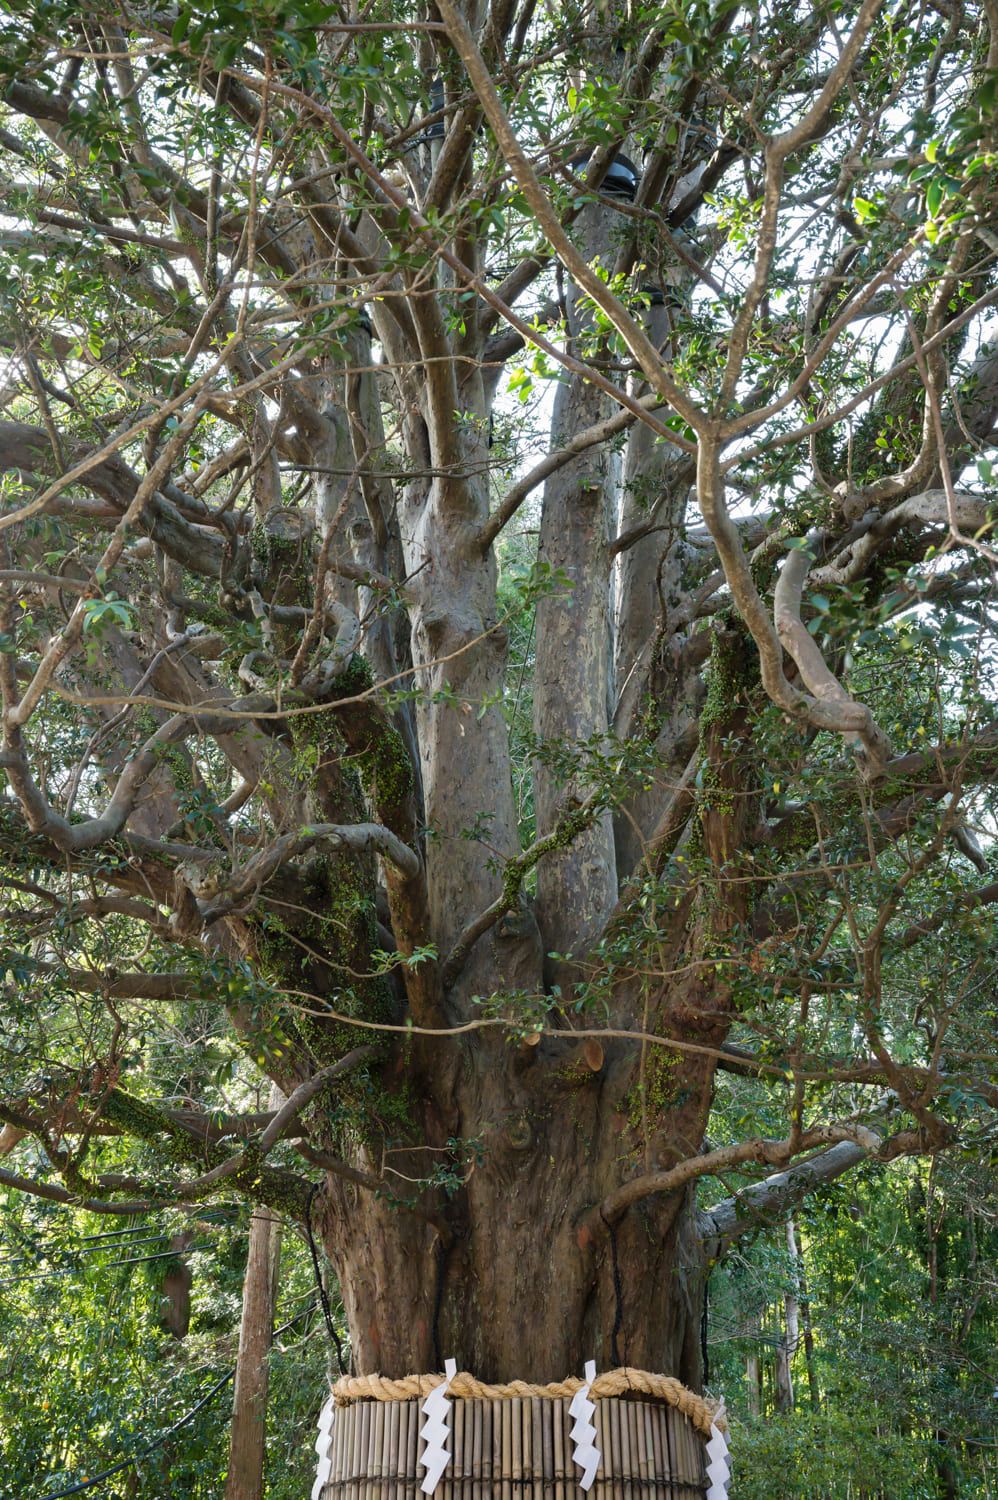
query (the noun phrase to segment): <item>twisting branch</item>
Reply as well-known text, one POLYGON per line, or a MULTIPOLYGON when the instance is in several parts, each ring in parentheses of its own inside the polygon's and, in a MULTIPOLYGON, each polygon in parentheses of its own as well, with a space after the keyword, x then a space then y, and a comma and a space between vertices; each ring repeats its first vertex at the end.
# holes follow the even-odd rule
POLYGON ((796 664, 806 686, 820 704, 833 707, 841 716, 842 726, 840 730, 861 761, 867 774, 871 778, 882 774, 890 754, 890 743, 868 708, 851 697, 828 667, 814 639, 804 626, 801 616, 802 595, 812 560, 808 545, 814 538, 810 536, 803 542, 791 547, 777 580, 774 593, 774 623, 780 640, 796 664))
POLYGON ((871 510, 860 525, 858 536, 854 533, 831 562, 810 572, 812 581, 822 586, 847 585, 859 578, 878 551, 898 530, 915 525, 928 527, 947 526, 952 514, 959 526, 978 530, 990 523, 989 506, 986 499, 965 491, 956 491, 951 502, 945 490, 932 489, 911 497, 883 514, 871 510))
POLYGON ((686 1160, 667 1170, 645 1174, 628 1181, 605 1198, 597 1214, 612 1223, 632 1205, 653 1194, 675 1192, 700 1178, 750 1163, 784 1165, 795 1152, 808 1151, 833 1143, 849 1142, 861 1156, 880 1153, 882 1141, 871 1129, 858 1125, 828 1125, 803 1132, 798 1139, 773 1140, 758 1138, 729 1145, 686 1160))
POLYGON ((379 824, 364 823, 352 825, 321 824, 306 828, 299 833, 281 836, 240 870, 238 878, 225 887, 219 898, 199 906, 203 922, 210 924, 231 913, 239 903, 256 894, 295 857, 320 843, 355 853, 373 850, 397 869, 407 879, 414 879, 422 872, 422 863, 418 854, 388 829, 379 824))
POLYGON ((720 439, 715 433, 702 438, 698 454, 697 487, 701 512, 716 547, 735 605, 748 628, 759 651, 760 670, 763 686, 772 700, 792 716, 818 728, 863 738, 864 751, 868 740, 877 753, 863 758, 862 769, 871 777, 882 775, 888 750, 887 739, 878 739, 880 732, 866 707, 851 700, 842 701, 817 698, 792 686, 784 676, 782 647, 776 626, 770 618, 753 579, 739 531, 726 506, 720 464, 720 439))

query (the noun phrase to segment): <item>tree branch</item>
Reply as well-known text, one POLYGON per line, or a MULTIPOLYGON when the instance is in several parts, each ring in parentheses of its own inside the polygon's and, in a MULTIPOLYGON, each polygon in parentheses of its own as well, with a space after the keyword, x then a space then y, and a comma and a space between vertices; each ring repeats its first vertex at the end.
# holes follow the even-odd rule
POLYGON ((800 613, 804 586, 812 561, 811 553, 802 545, 791 547, 778 577, 774 592, 774 623, 780 640, 796 664, 806 686, 820 704, 832 707, 846 723, 841 731, 872 778, 883 773, 890 750, 889 742, 868 708, 851 697, 828 667, 814 639, 804 626, 800 613))
POLYGON ((108 1202, 100 1199, 82 1198, 61 1187, 25 1178, 0 1168, 0 1185, 25 1192, 48 1201, 84 1209, 93 1213, 129 1216, 149 1212, 162 1205, 155 1199, 134 1201, 108 1202))
POLYGON ((741 1237, 756 1232, 767 1221, 784 1219, 815 1189, 834 1180, 874 1156, 882 1162, 901 1155, 917 1153, 924 1145, 916 1132, 903 1132, 871 1150, 859 1141, 844 1141, 785 1171, 773 1175, 724 1200, 712 1209, 698 1215, 698 1232, 711 1261, 717 1260, 741 1237))
POLYGON ((880 1138, 872 1131, 862 1126, 844 1126, 828 1125, 806 1131, 796 1140, 792 1136, 780 1141, 758 1138, 733 1144, 688 1159, 667 1170, 645 1174, 626 1182, 606 1197, 599 1210, 601 1216, 612 1224, 633 1204, 653 1194, 675 1192, 699 1178, 751 1163, 778 1165, 785 1163, 793 1154, 830 1143, 849 1142, 864 1154, 873 1154, 881 1148, 880 1138))

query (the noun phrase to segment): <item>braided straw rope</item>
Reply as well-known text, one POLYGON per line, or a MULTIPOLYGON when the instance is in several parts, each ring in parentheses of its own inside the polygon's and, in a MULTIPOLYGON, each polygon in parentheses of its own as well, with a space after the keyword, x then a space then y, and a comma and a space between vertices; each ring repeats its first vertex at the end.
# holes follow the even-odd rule
MULTIPOLYGON (((628 1367, 622 1367, 598 1375, 590 1388, 591 1398, 618 1397, 636 1391, 669 1402, 686 1416, 706 1441, 720 1405, 695 1394, 674 1378, 628 1367)), ((410 1375, 401 1379, 389 1379, 376 1374, 368 1376, 343 1376, 331 1389, 336 1406, 345 1406, 359 1400, 370 1399, 386 1402, 402 1401, 425 1396, 447 1379, 443 1374, 410 1375)), ((448 1396, 466 1399, 499 1399, 517 1397, 539 1397, 553 1399, 572 1396, 587 1383, 576 1376, 543 1386, 519 1380, 504 1384, 486 1384, 467 1372, 459 1372, 450 1383, 448 1396)), ((719 1429, 727 1431, 727 1421, 722 1416, 718 1423, 719 1429)))

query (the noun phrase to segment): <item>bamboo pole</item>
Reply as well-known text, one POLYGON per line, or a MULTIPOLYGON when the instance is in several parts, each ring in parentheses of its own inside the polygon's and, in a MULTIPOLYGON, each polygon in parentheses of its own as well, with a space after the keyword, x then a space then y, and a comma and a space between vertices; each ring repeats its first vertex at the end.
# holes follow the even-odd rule
POLYGON ((463 1401, 452 1400, 450 1412, 447 1421, 451 1434, 444 1444, 451 1454, 450 1460, 442 1475, 435 1493, 437 1500, 457 1500, 459 1490, 456 1466, 459 1460, 458 1434, 459 1408, 463 1408, 463 1401))
POLYGON ((512 1443, 512 1401, 502 1400, 501 1405, 500 1424, 501 1439, 497 1445, 499 1460, 499 1471, 502 1478, 502 1500, 512 1500, 511 1467, 512 1443))
POLYGON ((554 1456, 555 1490, 555 1500, 566 1500, 566 1494, 567 1404, 564 1398, 559 1398, 552 1403, 552 1432, 554 1456))
POLYGON ((385 1403, 377 1402, 376 1406, 372 1436, 372 1457, 371 1472, 373 1480, 373 1492, 374 1500, 386 1500, 387 1486, 385 1482, 387 1473, 386 1422, 387 1412, 385 1403))
POLYGON ((349 1436, 349 1455, 347 1461, 345 1476, 346 1483, 345 1500, 359 1500, 358 1489, 355 1476, 359 1473, 360 1453, 360 1418, 359 1403, 350 1406, 351 1428, 349 1436))
POLYGON ((517 1500, 521 1500, 522 1494, 523 1467, 522 1456, 521 1398, 513 1397, 509 1403, 511 1411, 511 1447, 508 1472, 512 1475, 513 1493, 517 1500))
POLYGON ((385 1432, 386 1451, 384 1470, 386 1478, 385 1487, 385 1500, 398 1500, 398 1460, 400 1448, 399 1441, 399 1424, 401 1403, 393 1402, 388 1404, 385 1432))
POLYGON ((666 1494, 670 1497, 678 1494, 676 1487, 676 1468, 672 1427, 673 1413, 671 1408, 662 1408, 661 1413, 661 1438, 663 1462, 666 1476, 668 1482, 666 1494))
POLYGON ((528 1490, 532 1500, 532 1398, 526 1397, 521 1400, 521 1474, 522 1478, 521 1495, 527 1500, 528 1490))
POLYGON ((483 1430, 482 1443, 484 1496, 491 1496, 493 1492, 494 1476, 494 1403, 490 1401, 482 1401, 482 1424, 483 1430))
POLYGON ((623 1459, 623 1436, 621 1422, 621 1402, 617 1400, 612 1400, 607 1403, 611 1407, 610 1416, 614 1459, 612 1467, 613 1494, 614 1500, 624 1500, 623 1459))
POLYGON ((624 1404, 627 1419, 629 1452, 630 1458, 628 1472, 628 1494, 632 1495, 640 1492, 641 1467, 638 1442, 637 1402, 628 1399, 624 1404))
POLYGON ((483 1415, 482 1409, 485 1403, 479 1400, 471 1402, 472 1429, 471 1448, 472 1500, 484 1500, 483 1469, 482 1461, 483 1415))
POLYGON ((553 1425, 555 1417, 555 1403, 551 1401, 538 1402, 541 1427, 542 1470, 543 1480, 540 1493, 546 1500, 550 1500, 553 1493, 555 1468, 554 1464, 553 1425))
POLYGON ((330 1483, 322 1499, 325 1500, 335 1492, 337 1499, 342 1493, 342 1481, 343 1469, 342 1456, 347 1426, 347 1408, 336 1408, 334 1415, 332 1429, 330 1483))
POLYGON ((372 1464, 373 1434, 375 1419, 375 1408, 382 1403, 367 1401, 361 1404, 361 1465, 358 1472, 361 1477, 360 1488, 361 1500, 373 1500, 372 1464))

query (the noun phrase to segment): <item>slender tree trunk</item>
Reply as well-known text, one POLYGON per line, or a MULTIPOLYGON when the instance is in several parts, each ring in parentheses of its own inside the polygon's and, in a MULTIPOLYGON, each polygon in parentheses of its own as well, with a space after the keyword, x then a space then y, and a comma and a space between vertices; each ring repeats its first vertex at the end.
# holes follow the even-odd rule
MULTIPOLYGON (((281 1241, 281 1218, 270 1209, 257 1206, 251 1218, 248 1259, 245 1274, 230 1437, 230 1453, 224 1500, 263 1500, 264 1467, 269 1370, 268 1357, 272 1342, 279 1272, 281 1241)), ((275 1086, 271 1093, 271 1108, 279 1107, 284 1095, 275 1086)))
POLYGON ((820 1390, 814 1356, 814 1342, 806 1271, 801 1245, 797 1245, 795 1232, 794 1235, 794 1249, 797 1279, 800 1298, 800 1311, 810 1406, 816 1411, 820 1408, 820 1390))
POLYGON ((750 1414, 755 1418, 759 1418, 761 1414, 761 1384, 758 1351, 754 1351, 746 1357, 746 1377, 748 1392, 748 1403, 750 1414))
POLYGON ((800 1339, 799 1318, 799 1285, 797 1269, 796 1241, 793 1221, 789 1218, 786 1222, 786 1240, 790 1258, 790 1277, 784 1293, 784 1335, 777 1347, 775 1365, 777 1411, 785 1413, 793 1410, 794 1399, 791 1364, 800 1339))

